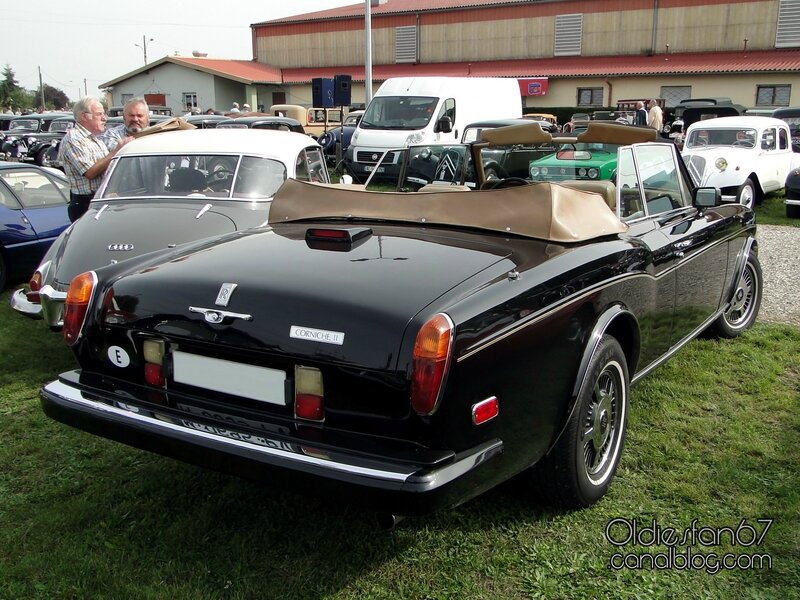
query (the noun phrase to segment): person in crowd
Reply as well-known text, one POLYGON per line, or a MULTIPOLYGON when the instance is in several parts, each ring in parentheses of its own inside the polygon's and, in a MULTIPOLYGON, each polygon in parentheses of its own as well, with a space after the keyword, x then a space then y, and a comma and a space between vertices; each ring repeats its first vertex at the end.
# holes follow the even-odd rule
POLYGON ((647 126, 648 124, 648 113, 644 106, 644 102, 638 101, 636 104, 634 124, 636 125, 647 126))
POLYGON ((232 107, 229 112, 233 113, 237 113, 241 111, 240 110, 238 102, 233 102, 232 107))
POLYGON ((663 125, 663 113, 661 108, 658 104, 655 99, 651 99, 648 104, 648 108, 649 106, 647 125, 659 132, 661 132, 663 125))
POLYGON ((62 164, 70 186, 70 199, 68 207, 68 215, 71 222, 75 221, 86 212, 92 199, 113 156, 133 138, 124 136, 111 152, 99 136, 104 130, 107 118, 102 104, 96 97, 86 96, 76 102, 73 108, 75 126, 68 130, 60 144, 58 156, 58 160, 62 164))
POLYGON ((249 104, 245 103, 242 108, 243 112, 250 112, 251 109, 249 104))
POLYGON ((126 102, 123 108, 123 124, 110 128, 106 130, 98 136, 103 142, 108 147, 109 151, 114 149, 121 140, 127 137, 138 133, 149 126, 149 107, 146 101, 140 97, 130 99, 126 102))

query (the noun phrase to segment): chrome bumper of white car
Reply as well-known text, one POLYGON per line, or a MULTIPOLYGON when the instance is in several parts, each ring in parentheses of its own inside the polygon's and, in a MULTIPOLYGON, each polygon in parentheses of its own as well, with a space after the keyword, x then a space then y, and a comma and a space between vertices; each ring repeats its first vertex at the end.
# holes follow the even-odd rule
POLYGON ((10 296, 10 304, 13 309, 20 314, 33 319, 42 319, 53 329, 63 327, 63 314, 67 293, 55 290, 51 285, 45 285, 39 293, 40 303, 35 303, 28 300, 26 289, 18 289, 10 296))

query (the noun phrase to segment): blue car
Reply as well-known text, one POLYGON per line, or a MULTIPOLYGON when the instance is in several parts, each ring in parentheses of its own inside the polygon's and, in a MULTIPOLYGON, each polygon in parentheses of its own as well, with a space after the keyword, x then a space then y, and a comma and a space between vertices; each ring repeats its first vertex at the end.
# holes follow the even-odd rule
POLYGON ((6 282, 19 277, 31 276, 49 247, 58 236, 70 223, 67 213, 69 187, 66 177, 57 170, 14 162, 0 163, 0 289, 4 289, 6 282))

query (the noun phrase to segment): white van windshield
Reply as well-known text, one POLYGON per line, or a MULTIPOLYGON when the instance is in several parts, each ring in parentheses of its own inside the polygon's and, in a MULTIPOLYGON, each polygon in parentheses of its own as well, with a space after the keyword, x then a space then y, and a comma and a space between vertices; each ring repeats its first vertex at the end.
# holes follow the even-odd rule
POLYGON ((372 99, 360 123, 362 129, 416 130, 425 128, 431 120, 438 104, 439 99, 434 97, 404 96, 377 96, 372 99))

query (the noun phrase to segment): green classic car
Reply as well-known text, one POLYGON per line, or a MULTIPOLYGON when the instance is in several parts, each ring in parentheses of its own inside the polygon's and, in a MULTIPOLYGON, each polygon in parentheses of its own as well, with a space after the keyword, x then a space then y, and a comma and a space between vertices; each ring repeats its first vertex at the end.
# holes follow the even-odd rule
POLYGON ((617 144, 577 142, 563 145, 556 152, 542 158, 529 162, 529 169, 530 179, 535 181, 540 180, 553 181, 582 179, 595 180, 610 180, 614 177, 617 165, 617 144))

